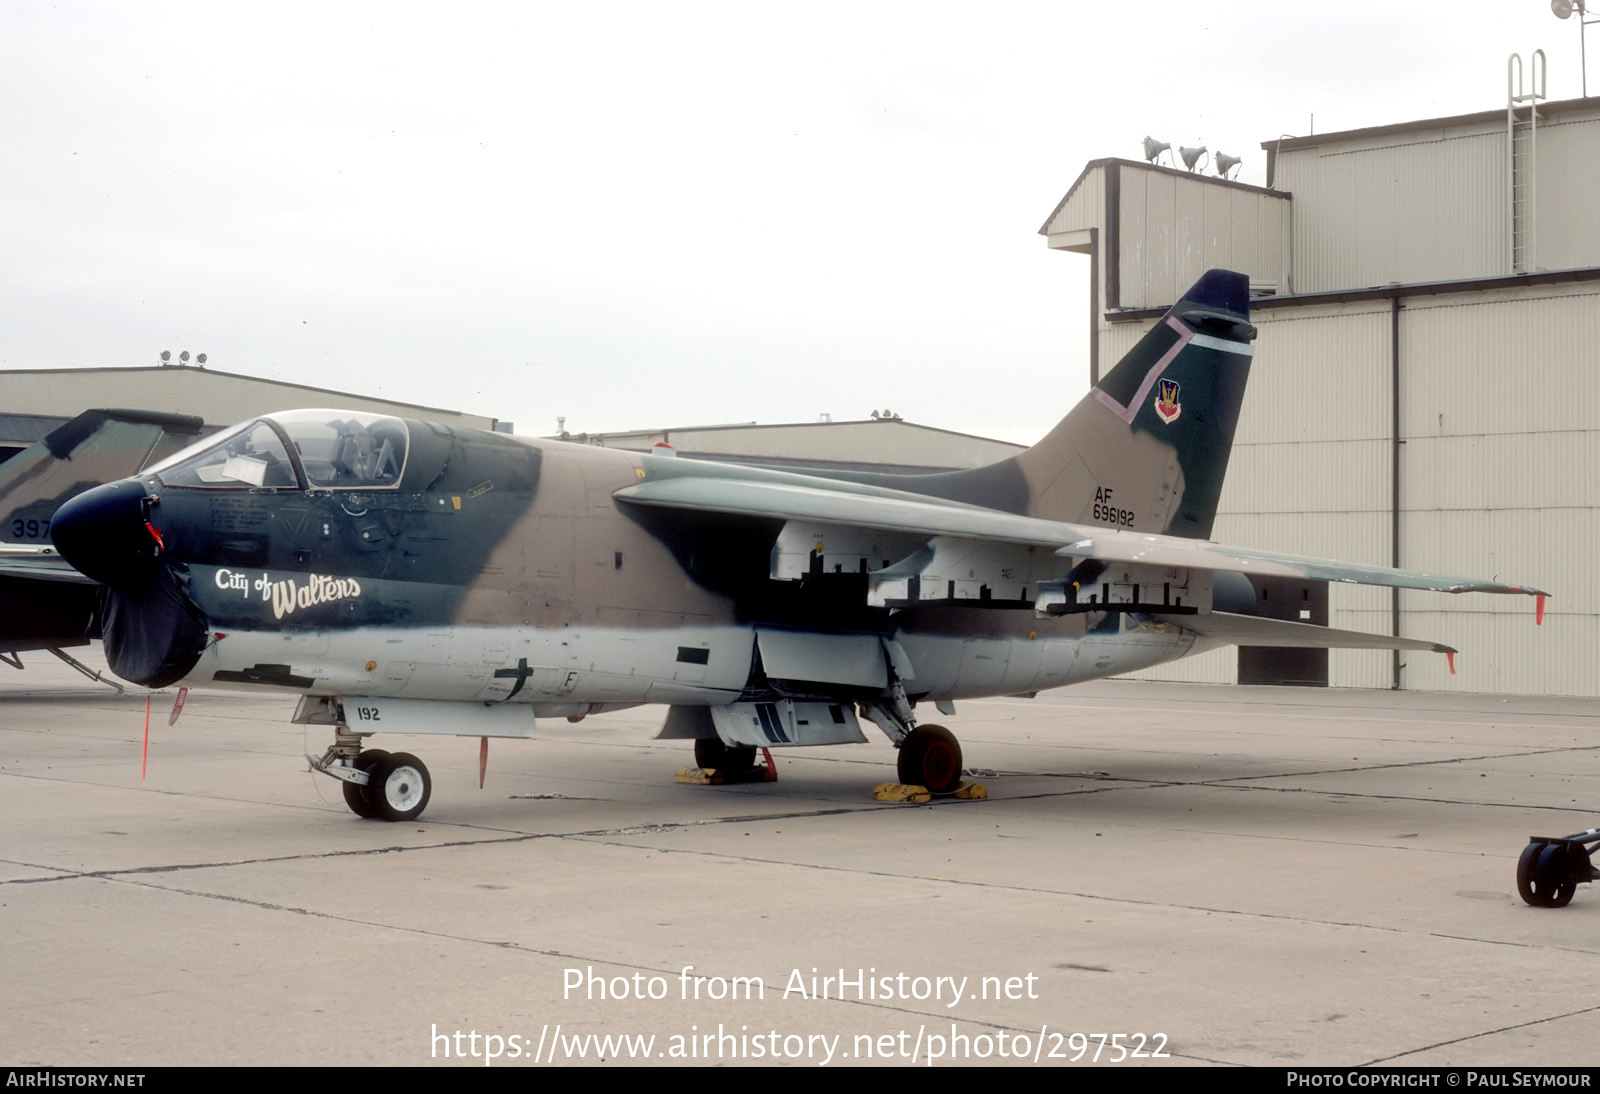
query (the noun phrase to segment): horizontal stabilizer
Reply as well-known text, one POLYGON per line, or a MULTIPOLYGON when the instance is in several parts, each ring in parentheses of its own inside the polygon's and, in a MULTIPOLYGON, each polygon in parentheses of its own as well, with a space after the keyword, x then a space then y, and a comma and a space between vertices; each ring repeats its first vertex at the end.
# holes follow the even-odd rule
POLYGON ((1155 619, 1202 636, 1238 646, 1361 649, 1402 649, 1451 654, 1457 652, 1454 648, 1429 641, 1343 630, 1306 623, 1218 612, 1194 615, 1151 615, 1155 619))
POLYGON ((1095 558, 1102 561, 1225 571, 1267 577, 1287 577, 1452 593, 1467 592, 1548 596, 1542 589, 1482 579, 1474 579, 1271 552, 1164 536, 1113 533, 1097 535, 1060 547, 1058 555, 1095 558))

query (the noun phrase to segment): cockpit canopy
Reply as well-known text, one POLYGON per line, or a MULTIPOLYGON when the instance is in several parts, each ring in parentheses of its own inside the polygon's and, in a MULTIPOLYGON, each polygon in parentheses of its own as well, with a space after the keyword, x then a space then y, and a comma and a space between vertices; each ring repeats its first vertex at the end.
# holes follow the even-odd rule
POLYGON ((165 486, 228 489, 320 488, 373 490, 398 488, 408 451, 408 427, 401 419, 351 411, 303 410, 273 414, 232 427, 177 454, 148 470, 165 486))

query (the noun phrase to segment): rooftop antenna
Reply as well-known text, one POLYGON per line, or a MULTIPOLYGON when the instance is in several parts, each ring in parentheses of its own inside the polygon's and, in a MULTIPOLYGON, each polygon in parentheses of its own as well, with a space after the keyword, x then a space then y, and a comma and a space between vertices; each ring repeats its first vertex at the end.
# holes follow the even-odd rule
POLYGON ((1585 0, 1551 0, 1551 8, 1556 17, 1567 21, 1576 10, 1580 20, 1580 54, 1582 70, 1582 81, 1583 97, 1587 98, 1586 28, 1592 22, 1600 22, 1600 17, 1593 19, 1589 18, 1585 0))

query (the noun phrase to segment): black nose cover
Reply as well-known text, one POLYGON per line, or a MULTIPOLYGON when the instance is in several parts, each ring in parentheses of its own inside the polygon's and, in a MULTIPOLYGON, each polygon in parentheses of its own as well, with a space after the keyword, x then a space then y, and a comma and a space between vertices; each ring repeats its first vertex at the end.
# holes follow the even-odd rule
POLYGON ((135 480, 122 480, 93 488, 67 501, 57 510, 49 529, 56 549, 77 570, 96 581, 112 587, 132 587, 145 584, 160 567, 160 543, 151 529, 149 499, 144 485, 135 480))
POLYGON ((148 687, 165 687, 186 676, 198 661, 208 639, 207 620, 186 594, 187 574, 180 574, 178 566, 163 566, 144 587, 134 592, 102 586, 100 606, 104 649, 111 669, 120 677, 148 687))
POLYGON ((162 550, 143 485, 131 479, 94 488, 70 500, 58 510, 50 528, 53 540, 62 557, 82 573, 102 583, 99 604, 103 642, 110 668, 120 677, 148 687, 164 687, 184 677, 197 662, 208 638, 207 620, 186 594, 187 569, 162 550))

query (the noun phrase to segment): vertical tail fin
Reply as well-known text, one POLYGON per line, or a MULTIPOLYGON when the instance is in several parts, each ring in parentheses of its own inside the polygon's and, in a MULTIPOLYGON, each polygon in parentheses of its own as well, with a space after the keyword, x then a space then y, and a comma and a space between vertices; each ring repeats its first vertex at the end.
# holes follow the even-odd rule
POLYGON ((1027 487, 1027 515, 1195 538, 1210 538, 1252 356, 1247 276, 1214 269, 1204 274, 1143 338, 1043 440, 1012 459, 1027 487))
POLYGON ((1201 539, 1210 538, 1253 353, 1247 276, 1222 269, 1206 272, 1119 363, 1036 445, 1015 457, 972 470, 908 476, 874 476, 871 482, 1047 519, 1201 539))

